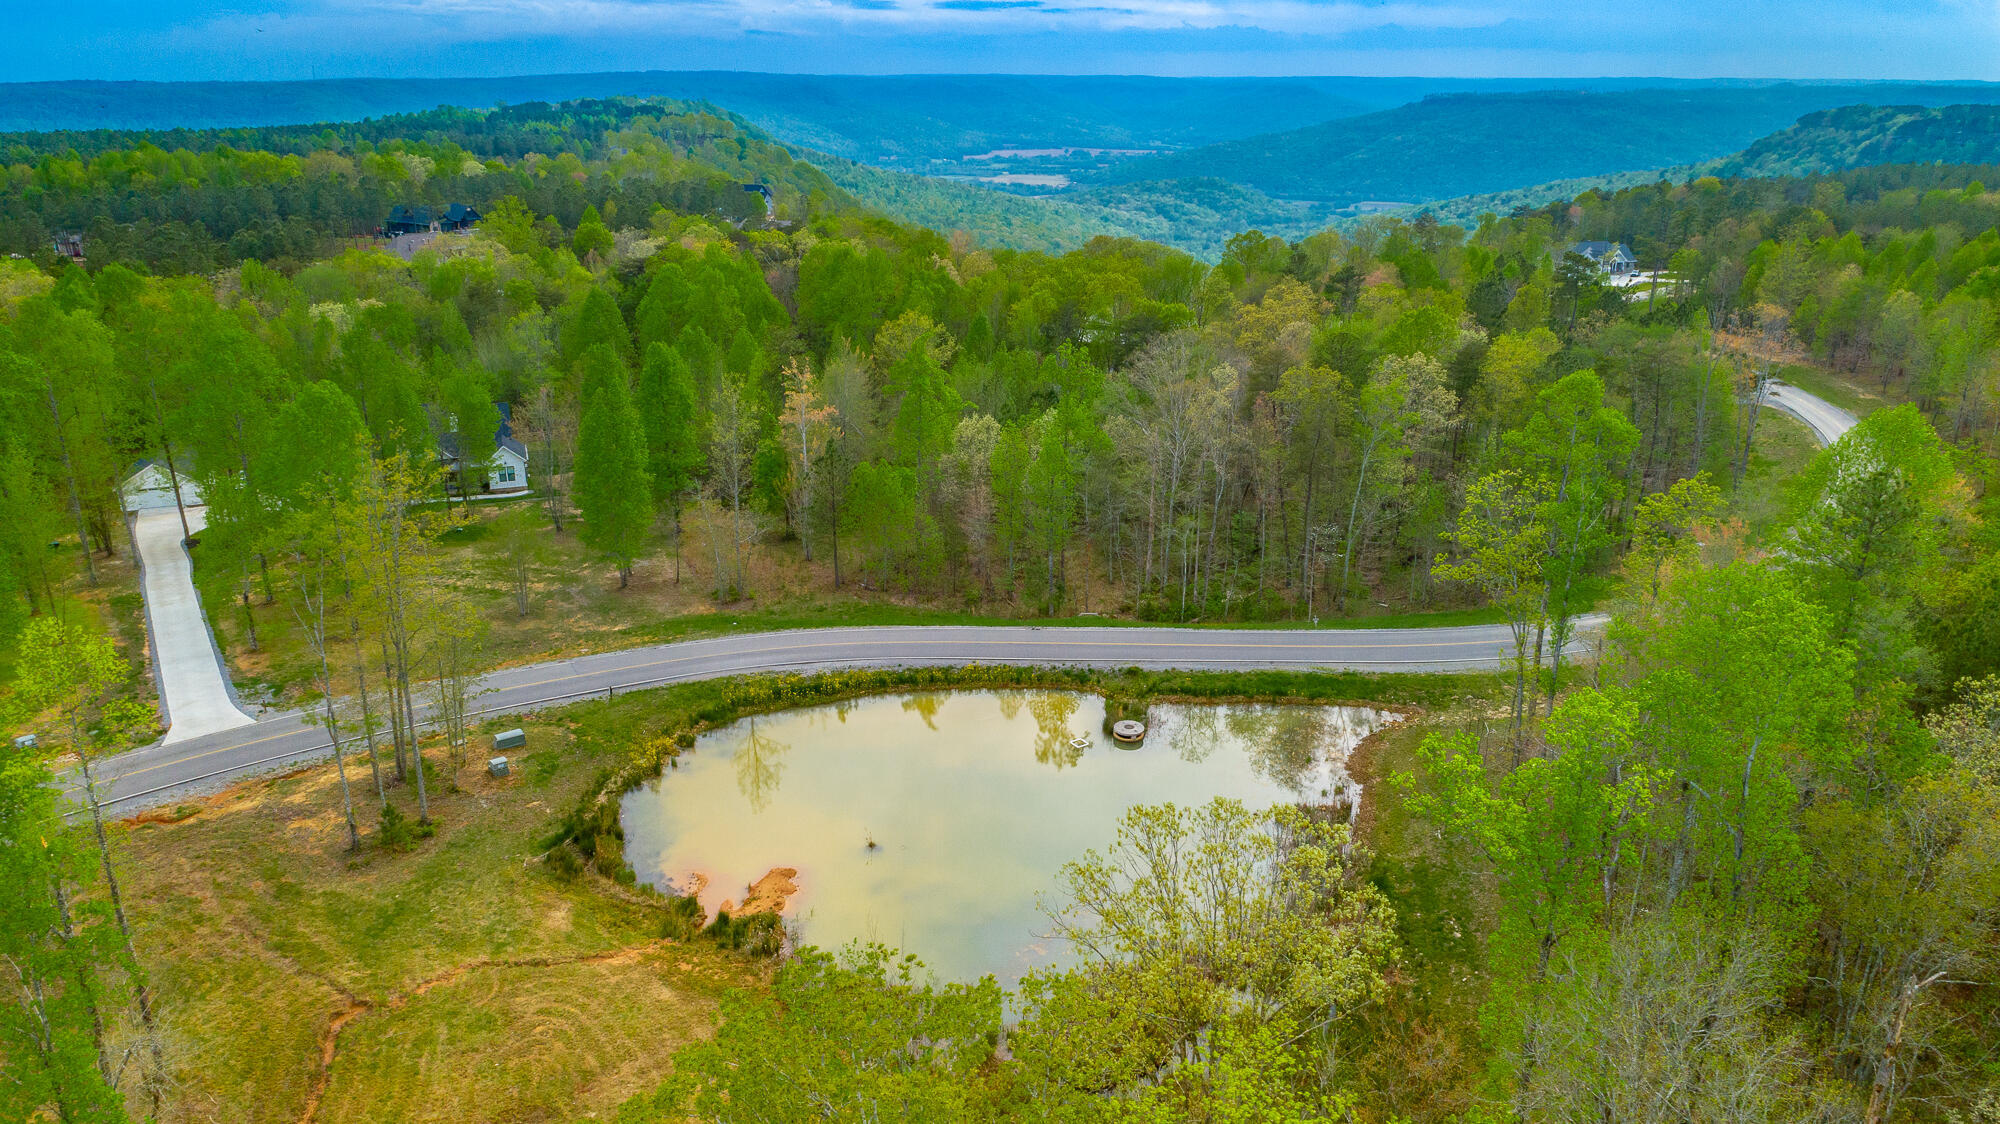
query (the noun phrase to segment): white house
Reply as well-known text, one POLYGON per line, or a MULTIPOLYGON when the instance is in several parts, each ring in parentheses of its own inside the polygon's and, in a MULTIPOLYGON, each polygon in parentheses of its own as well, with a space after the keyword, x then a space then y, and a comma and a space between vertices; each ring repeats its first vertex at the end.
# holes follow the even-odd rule
MULTIPOLYGON (((479 489, 482 494, 504 495, 525 492, 528 488, 528 456, 526 447, 511 434, 511 406, 506 403, 497 403, 502 422, 494 435, 494 452, 479 489)), ((439 459, 455 480, 461 479, 466 466, 464 454, 458 434, 444 433, 439 436, 439 459)))
MULTIPOLYGON (((132 512, 176 507, 176 497, 172 479, 164 465, 149 461, 142 461, 121 481, 120 488, 124 510, 132 512)), ((179 479, 181 503, 188 507, 201 506, 203 502, 198 485, 182 471, 175 474, 179 479)))

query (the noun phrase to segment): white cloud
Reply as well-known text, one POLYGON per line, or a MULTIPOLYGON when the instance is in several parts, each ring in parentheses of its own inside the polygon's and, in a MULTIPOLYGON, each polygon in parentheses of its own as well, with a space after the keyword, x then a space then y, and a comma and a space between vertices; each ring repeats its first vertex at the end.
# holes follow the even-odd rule
POLYGON ((249 29, 308 40, 337 29, 348 34, 364 26, 387 37, 420 34, 456 41, 555 36, 565 38, 634 34, 709 34, 750 30, 785 33, 878 31, 989 34, 1066 30, 1117 32, 1241 28, 1286 34, 1333 36, 1393 27, 1423 30, 1490 27, 1511 15, 1496 6, 1414 0, 1368 4, 1352 0, 329 0, 294 15, 229 13, 183 35, 240 34, 249 29))

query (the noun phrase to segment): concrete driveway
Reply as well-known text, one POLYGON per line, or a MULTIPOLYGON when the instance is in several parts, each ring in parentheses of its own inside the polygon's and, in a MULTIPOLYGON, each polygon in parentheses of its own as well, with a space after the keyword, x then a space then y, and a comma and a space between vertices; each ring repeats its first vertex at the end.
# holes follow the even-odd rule
MULTIPOLYGON (((182 527, 178 512, 173 508, 137 512, 134 530, 143 569, 143 587, 148 629, 163 711, 170 727, 161 745, 171 745, 252 725, 256 720, 238 707, 192 581, 190 559, 182 543, 182 527)), ((205 507, 190 507, 187 512, 189 529, 198 532, 205 526, 205 507)))

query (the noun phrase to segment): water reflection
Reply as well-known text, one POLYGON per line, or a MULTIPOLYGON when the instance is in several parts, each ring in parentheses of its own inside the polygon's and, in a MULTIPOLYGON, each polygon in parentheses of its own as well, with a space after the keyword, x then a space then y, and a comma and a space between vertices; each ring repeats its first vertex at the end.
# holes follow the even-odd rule
POLYGON ((1053 766, 1059 770, 1076 765, 1081 758, 1084 748, 1073 720, 1082 699, 1080 695, 1057 692, 1027 692, 1027 705, 1036 725, 1035 758, 1037 762, 1053 766))
POLYGON ((701 737, 675 770, 624 797, 627 857, 640 877, 658 886, 698 886, 710 910, 777 867, 796 867, 801 890, 786 913, 801 920, 807 940, 832 947, 853 939, 877 939, 915 951, 944 978, 970 979, 991 971, 1008 984, 1029 968, 1054 962, 1061 948, 1034 936, 1046 927, 1034 904, 1062 863, 1110 842, 1116 819, 1129 805, 1170 801, 1191 805, 1224 794, 1258 807, 1286 801, 1328 803, 1354 791, 1344 772, 1348 751, 1387 717, 1366 708, 1155 705, 1143 747, 1117 750, 1101 734, 1104 702, 1095 696, 1063 692, 926 692, 865 699, 750 719, 701 737))
POLYGON ((904 710, 921 716, 927 728, 934 731, 937 729, 935 719, 943 701, 943 694, 936 692, 924 692, 903 699, 902 706, 904 710))
POLYGON ((745 720, 745 730, 732 755, 738 788, 747 801, 752 813, 761 813, 768 806, 771 796, 777 791, 784 769, 783 757, 791 747, 770 734, 772 723, 767 717, 762 723, 755 717, 745 720))

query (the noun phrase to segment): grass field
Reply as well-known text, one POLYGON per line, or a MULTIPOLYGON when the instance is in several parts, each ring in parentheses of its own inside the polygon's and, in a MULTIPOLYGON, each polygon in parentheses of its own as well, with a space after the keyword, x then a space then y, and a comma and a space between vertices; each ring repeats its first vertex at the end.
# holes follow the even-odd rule
MULTIPOLYGON (((759 980, 760 966, 702 944, 659 943, 657 910, 596 881, 564 881, 530 861, 556 810, 566 809, 627 747, 574 729, 567 715, 529 726, 532 746, 505 781, 468 767, 452 786, 440 773, 430 789, 439 833, 403 854, 371 844, 349 854, 334 770, 328 765, 231 789, 180 822, 124 824, 119 842, 141 953, 155 980, 178 1081, 174 1119, 211 1121, 442 1122, 565 1120, 608 1109, 662 1079, 675 1046, 705 1032, 720 992, 759 980)), ((371 806, 366 761, 349 763, 359 806, 371 806)), ((412 791, 392 788, 391 799, 414 812, 412 791)))
POLYGON ((1863 377, 1838 373, 1815 365, 1789 364, 1779 369, 1778 377, 1860 417, 1864 417, 1878 408, 1895 403, 1881 396, 1881 383, 1863 377))
POLYGON ((1731 496, 1729 516, 1742 522, 1749 533, 1747 541, 1766 541, 1766 533, 1787 511, 1787 483, 1795 479, 1821 451, 1811 432, 1803 423, 1775 409, 1765 409, 1759 417, 1742 486, 1731 496))

